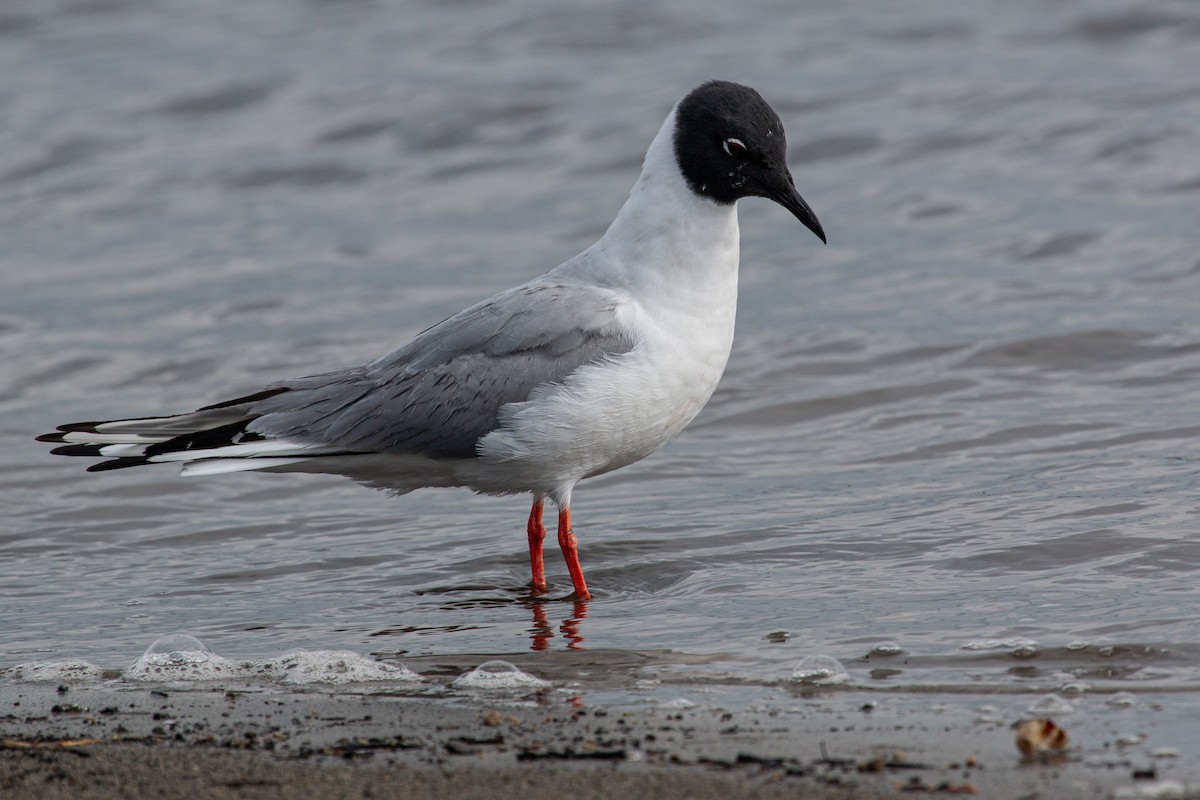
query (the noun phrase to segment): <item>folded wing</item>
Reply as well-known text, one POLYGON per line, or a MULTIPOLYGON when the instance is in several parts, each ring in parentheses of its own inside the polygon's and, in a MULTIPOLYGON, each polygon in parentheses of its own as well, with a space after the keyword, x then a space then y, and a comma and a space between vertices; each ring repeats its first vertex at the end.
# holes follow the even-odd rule
POLYGON ((371 453, 411 454, 440 459, 473 458, 477 441, 496 427, 499 411, 505 404, 527 400, 536 386, 559 382, 579 367, 612 358, 632 349, 632 339, 618 326, 618 310, 627 298, 620 292, 543 278, 501 293, 426 330, 408 343, 369 364, 278 383, 257 393, 174 416, 68 424, 38 439, 64 444, 52 452, 63 455, 102 457, 113 459, 88 468, 95 471, 163 462, 185 461, 189 475, 277 467, 316 457, 349 456, 371 453))

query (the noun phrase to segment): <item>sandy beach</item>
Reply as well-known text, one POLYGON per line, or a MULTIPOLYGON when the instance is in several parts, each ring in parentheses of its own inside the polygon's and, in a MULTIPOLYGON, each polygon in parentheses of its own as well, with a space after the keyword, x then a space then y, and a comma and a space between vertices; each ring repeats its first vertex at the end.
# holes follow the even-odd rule
POLYGON ((870 700, 856 713, 785 714, 768 710, 726 711, 715 708, 658 708, 624 711, 587 706, 580 697, 557 689, 471 700, 387 695, 197 689, 93 688, 24 684, 0 689, 0 790, 5 798, 326 798, 330 797, 517 798, 555 794, 578 798, 641 797, 683 798, 760 797, 864 798, 956 794, 1011 798, 1200 797, 1196 765, 1173 759, 1148 759, 1105 731, 1076 725, 1068 749, 1048 760, 1024 760, 1015 748, 1012 727, 1000 720, 963 722, 926 713, 875 718, 870 700))

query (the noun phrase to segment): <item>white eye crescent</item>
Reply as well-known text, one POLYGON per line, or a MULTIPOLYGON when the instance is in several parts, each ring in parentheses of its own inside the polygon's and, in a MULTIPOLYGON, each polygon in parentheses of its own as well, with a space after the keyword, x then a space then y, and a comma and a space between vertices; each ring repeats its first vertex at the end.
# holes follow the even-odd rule
POLYGON ((723 145, 725 152, 731 156, 738 157, 746 155, 748 151, 746 147, 742 141, 736 138, 729 138, 723 141, 723 145))

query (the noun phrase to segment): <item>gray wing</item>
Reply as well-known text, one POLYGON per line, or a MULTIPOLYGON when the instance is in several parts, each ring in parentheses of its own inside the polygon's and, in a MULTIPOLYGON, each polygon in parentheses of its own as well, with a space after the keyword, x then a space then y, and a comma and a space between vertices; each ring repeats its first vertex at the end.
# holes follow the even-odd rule
POLYGON ((411 342, 364 366, 279 384, 288 390, 257 403, 252 410, 260 415, 246 429, 267 436, 296 438, 336 445, 352 451, 421 454, 436 458, 473 458, 477 440, 495 428, 501 406, 526 400, 536 385, 559 382, 578 368, 631 350, 633 339, 615 324, 616 309, 624 302, 624 295, 601 287, 576 285, 544 278, 507 291, 451 317, 416 336, 411 342))

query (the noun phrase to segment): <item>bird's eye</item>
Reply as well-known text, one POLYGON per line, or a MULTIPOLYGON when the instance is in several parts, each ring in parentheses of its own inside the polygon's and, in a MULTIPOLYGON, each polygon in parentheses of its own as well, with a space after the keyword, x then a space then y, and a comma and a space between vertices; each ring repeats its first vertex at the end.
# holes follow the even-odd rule
POLYGON ((731 156, 738 157, 742 157, 746 155, 748 150, 742 141, 736 138, 729 138, 723 141, 723 145, 725 152, 731 156))

